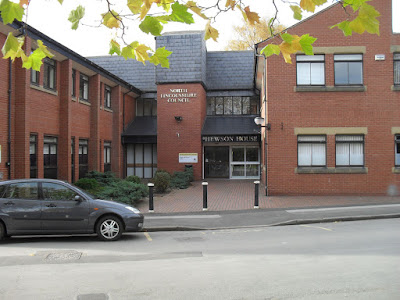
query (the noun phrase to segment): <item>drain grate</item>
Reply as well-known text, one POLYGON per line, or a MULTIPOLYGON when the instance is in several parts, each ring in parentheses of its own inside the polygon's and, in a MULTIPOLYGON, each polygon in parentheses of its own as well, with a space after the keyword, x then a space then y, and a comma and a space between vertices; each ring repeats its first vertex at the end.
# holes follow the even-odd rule
POLYGON ((66 251, 49 252, 47 256, 46 254, 45 259, 48 261, 65 261, 78 260, 81 258, 82 254, 83 253, 73 250, 70 250, 66 251))

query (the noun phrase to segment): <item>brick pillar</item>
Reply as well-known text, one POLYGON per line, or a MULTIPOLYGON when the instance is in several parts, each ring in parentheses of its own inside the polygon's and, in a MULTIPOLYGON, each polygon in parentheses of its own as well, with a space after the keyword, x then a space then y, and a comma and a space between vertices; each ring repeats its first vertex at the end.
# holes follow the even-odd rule
POLYGON ((77 136, 75 136, 74 151, 74 175, 75 181, 79 180, 79 137, 77 136))
POLYGON ((101 93, 100 84, 100 76, 101 75, 97 74, 89 78, 89 97, 91 105, 91 109, 90 116, 91 116, 90 125, 89 156, 88 160, 89 167, 89 171, 99 171, 100 159, 99 147, 100 137, 99 119, 100 113, 100 97, 101 93))
POLYGON ((59 90, 60 98, 60 126, 58 146, 58 179, 65 180, 71 182, 71 107, 72 95, 71 97, 72 89, 71 83, 72 77, 72 60, 65 60, 60 63, 60 71, 62 71, 57 74, 60 74, 60 92, 59 90))
MULTIPOLYGON (((14 75, 14 102, 13 135, 13 142, 12 149, 14 149, 14 156, 11 162, 11 167, 15 178, 30 178, 30 161, 29 148, 30 144, 29 140, 30 134, 29 126, 30 110, 29 96, 30 92, 30 75, 31 71, 26 69, 22 68, 22 62, 18 59, 15 64, 16 64, 14 75)), ((28 56, 31 51, 31 39, 27 37, 25 41, 25 52, 28 56)))
POLYGON ((100 140, 99 143, 99 153, 100 151, 99 155, 100 161, 99 170, 100 172, 104 172, 104 140, 100 140))
POLYGON ((111 107, 113 111, 113 127, 112 132, 111 155, 111 171, 116 174, 116 176, 120 178, 123 177, 123 151, 121 143, 121 134, 123 130, 122 125, 122 101, 123 103, 121 87, 117 86, 112 88, 111 95, 111 107))

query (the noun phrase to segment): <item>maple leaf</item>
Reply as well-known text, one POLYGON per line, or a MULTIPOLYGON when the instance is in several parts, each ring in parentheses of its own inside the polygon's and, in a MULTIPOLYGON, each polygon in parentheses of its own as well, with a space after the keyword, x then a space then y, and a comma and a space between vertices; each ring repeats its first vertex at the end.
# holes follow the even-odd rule
POLYGON ((149 11, 152 5, 156 0, 143 0, 143 4, 141 8, 140 20, 143 20, 149 11))
POLYGON ((138 14, 141 10, 141 8, 143 4, 143 0, 128 0, 127 5, 129 9, 130 9, 133 14, 138 14))
POLYGON ((12 2, 8 0, 1 0, 0 5, 1 17, 4 24, 12 23, 15 19, 22 22, 22 18, 24 14, 24 9, 17 3, 12 2))
POLYGON ((173 3, 176 1, 174 0, 157 0, 160 2, 157 2, 157 6, 162 7, 163 7, 163 8, 166 12, 170 12, 169 11, 171 7, 171 3, 173 3))
POLYGON ((139 27, 142 31, 146 33, 150 33, 155 36, 160 36, 163 29, 163 26, 161 25, 160 20, 159 20, 155 17, 150 16, 146 16, 144 20, 140 23, 139 27))
POLYGON ((310 12, 314 12, 315 10, 315 4, 313 0, 301 0, 300 3, 300 7, 305 10, 310 12))
POLYGON ((260 52, 262 54, 266 56, 267 57, 271 56, 275 54, 275 55, 279 55, 280 53, 280 47, 277 45, 273 44, 269 44, 263 48, 260 52))
POLYGON ((13 61, 17 58, 22 56, 23 51, 22 47, 24 44, 24 36, 17 38, 11 33, 9 33, 5 42, 2 49, 3 59, 5 59, 9 58, 13 61))
POLYGON ((291 58, 291 54, 295 53, 299 51, 302 51, 302 47, 300 43, 300 37, 296 35, 292 35, 291 39, 290 37, 289 39, 289 34, 286 34, 286 39, 291 41, 289 42, 283 41, 279 46, 281 52, 284 58, 286 63, 292 63, 291 58))
POLYGON ((186 4, 187 7, 195 13, 204 19, 208 19, 208 17, 204 14, 203 14, 201 9, 197 6, 196 2, 192 1, 188 1, 186 4))
POLYGON ((313 48, 312 44, 318 39, 313 37, 308 34, 305 34, 300 37, 299 43, 301 46, 303 52, 307 55, 313 55, 313 48))
POLYGON ((47 57, 51 58, 55 55, 51 53, 43 43, 41 40, 37 40, 38 48, 34 51, 39 51, 44 54, 46 58, 47 57))
POLYGON ((22 7, 25 5, 28 6, 30 1, 31 0, 20 0, 19 4, 21 8, 22 7))
POLYGON ((76 9, 71 11, 68 19, 72 24, 71 28, 74 30, 75 30, 78 28, 80 20, 84 17, 85 13, 85 9, 83 6, 79 5, 76 9))
POLYGON ((232 0, 227 0, 225 6, 226 7, 228 8, 229 7, 233 10, 234 10, 236 3, 236 1, 232 0))
POLYGON ((250 24, 251 25, 255 25, 255 23, 259 23, 259 15, 257 13, 253 12, 251 12, 249 6, 247 6, 246 8, 245 6, 244 12, 242 11, 246 17, 245 18, 250 24))
POLYGON ((296 5, 291 5, 290 7, 292 10, 294 14, 293 17, 294 19, 301 20, 302 18, 302 11, 300 7, 296 5))
POLYGON ((149 50, 151 50, 152 49, 143 44, 139 44, 134 50, 134 52, 136 60, 142 62, 144 65, 146 60, 147 61, 151 59, 150 58, 147 52, 149 50))
POLYGON ((109 54, 112 55, 115 53, 118 55, 121 55, 120 45, 116 41, 112 39, 110 42, 110 47, 109 54))
POLYGON ((184 5, 182 5, 177 2, 175 2, 172 6, 171 4, 172 12, 170 16, 169 16, 171 21, 184 23, 189 24, 190 24, 194 23, 193 16, 191 13, 187 12, 188 9, 189 8, 184 5))
POLYGON ((217 30, 211 26, 210 21, 208 21, 205 28, 205 40, 209 40, 207 39, 212 38, 216 43, 219 35, 219 34, 218 30, 217 30))
POLYGON ((131 44, 126 46, 122 49, 121 54, 125 59, 131 58, 134 59, 135 57, 134 50, 139 44, 140 43, 136 41, 132 43, 131 44))
POLYGON ((102 23, 107 27, 110 28, 120 28, 121 22, 118 13, 113 10, 103 14, 102 13, 103 21, 102 23))
POLYGON ((150 57, 150 62, 157 66, 157 65, 161 64, 161 67, 168 68, 169 68, 169 61, 167 57, 172 54, 172 51, 169 51, 164 48, 166 47, 161 47, 163 48, 158 48, 154 54, 150 57))

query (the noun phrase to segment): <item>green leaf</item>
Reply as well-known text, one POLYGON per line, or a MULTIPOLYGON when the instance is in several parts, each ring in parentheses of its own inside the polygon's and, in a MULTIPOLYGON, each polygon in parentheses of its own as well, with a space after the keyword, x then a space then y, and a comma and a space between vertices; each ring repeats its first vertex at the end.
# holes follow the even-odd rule
POLYGON ((29 56, 27 61, 23 63, 23 67, 27 69, 28 69, 32 68, 33 70, 40 71, 41 65, 43 64, 42 60, 47 56, 38 48, 29 56))
POLYGON ((45 56, 46 57, 52 58, 55 55, 51 53, 43 43, 41 40, 37 40, 38 48, 35 50, 38 50, 42 52, 45 56))
POLYGON ((1 0, 0 5, 1 17, 3 21, 4 24, 12 23, 15 19, 22 22, 22 18, 24 14, 24 8, 19 5, 19 4, 12 2, 8 0, 1 0))
POLYGON ((357 18, 363 25, 365 29, 368 33, 375 34, 379 35, 379 22, 376 18, 380 16, 380 13, 372 6, 368 4, 364 4, 360 7, 359 12, 359 14, 357 18))
POLYGON ((18 38, 14 37, 12 33, 9 33, 5 42, 2 49, 3 59, 11 58, 12 62, 13 61, 18 57, 22 57, 21 56, 23 52, 22 47, 24 43, 24 37, 22 37, 18 38))
POLYGON ((126 59, 130 58, 135 59, 134 49, 140 44, 136 41, 123 48, 121 52, 121 55, 126 59))
POLYGON ((281 34, 282 39, 286 42, 290 44, 294 39, 294 37, 290 34, 286 33, 282 33, 284 34, 281 34))
POLYGON ((164 11, 169 12, 171 7, 171 3, 173 3, 176 1, 174 0, 160 0, 160 1, 161 2, 157 3, 157 6, 161 7, 159 6, 163 7, 164 11))
POLYGON ((172 6, 171 4, 172 12, 170 16, 170 20, 175 22, 179 22, 189 24, 195 23, 194 22, 192 14, 187 11, 189 9, 184 5, 182 5, 177 2, 175 2, 172 6))
POLYGON ((337 27, 341 30, 342 30, 345 36, 351 36, 352 34, 352 30, 349 25, 351 23, 348 21, 344 21, 342 22, 337 24, 329 28, 331 28, 331 29, 335 27, 337 27))
POLYGON ((84 17, 85 13, 85 9, 83 6, 79 5, 76 9, 71 11, 68 19, 72 24, 72 29, 75 30, 78 28, 80 20, 84 17))
POLYGON ((115 53, 118 55, 121 55, 120 45, 114 40, 112 39, 110 42, 110 47, 109 54, 112 55, 115 53))
POLYGON ((102 24, 111 29, 114 28, 120 28, 121 23, 120 18, 118 13, 113 10, 112 11, 108 11, 107 13, 102 14, 103 20, 102 24))
POLYGON ((308 34, 304 34, 306 35, 302 35, 299 42, 302 48, 304 53, 307 55, 313 55, 313 49, 312 44, 318 39, 313 37, 308 34))
POLYGON ((64 0, 58 0, 58 2, 62 5, 64 0))
POLYGON ((279 55, 280 53, 280 47, 278 45, 270 44, 269 44, 262 49, 260 53, 266 56, 267 57, 271 56, 275 54, 275 55, 279 55))
POLYGON ((169 68, 169 61, 167 57, 172 54, 172 51, 169 51, 164 48, 166 47, 161 47, 163 48, 158 48, 154 54, 150 57, 150 62, 157 66, 159 64, 161 64, 161 67, 168 68, 169 68))
POLYGON ((345 7, 350 5, 353 9, 355 11, 356 11, 365 3, 371 0, 343 0, 343 6, 345 7))
POLYGON ((294 19, 301 20, 302 18, 302 11, 300 7, 299 6, 291 5, 290 7, 292 10, 294 14, 293 17, 294 19))
POLYGON ((144 20, 140 23, 139 28, 144 32, 148 34, 149 33, 150 33, 155 36, 160 36, 163 29, 163 27, 160 22, 156 17, 146 16, 144 20))

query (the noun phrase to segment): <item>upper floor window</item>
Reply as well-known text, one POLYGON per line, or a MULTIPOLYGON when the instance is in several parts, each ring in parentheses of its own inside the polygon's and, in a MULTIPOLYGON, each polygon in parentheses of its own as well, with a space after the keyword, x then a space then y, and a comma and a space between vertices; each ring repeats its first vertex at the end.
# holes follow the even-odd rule
POLYGON ((362 54, 338 54, 334 56, 334 63, 335 81, 335 85, 363 85, 363 58, 362 54))
POLYGON ((157 101, 153 99, 142 99, 140 98, 136 100, 136 116, 157 116, 157 101))
POLYGON ((233 96, 234 97, 230 96, 226 97, 207 97, 207 115, 254 115, 258 114, 259 108, 258 103, 258 99, 249 97, 233 96))
POLYGON ((72 90, 71 93, 72 97, 76 97, 76 70, 74 69, 72 69, 72 76, 71 80, 72 84, 72 88, 71 86, 72 90))
POLYGON ((297 85, 325 85, 325 55, 314 55, 312 56, 308 55, 296 55, 297 75, 297 85))
POLYGON ((315 136, 311 135, 309 136, 303 135, 305 136, 298 136, 298 166, 311 167, 317 167, 326 166, 326 136, 315 136))
POLYGON ((31 83, 37 85, 39 85, 39 77, 40 73, 39 72, 34 70, 35 69, 31 69, 31 83))
POLYGON ((107 108, 111 109, 111 87, 110 87, 106 85, 105 84, 104 99, 104 107, 107 108))
POLYGON ((360 166, 358 167, 364 166, 364 135, 336 135, 336 166, 360 166))
POLYGON ((395 53, 394 56, 394 84, 396 85, 400 85, 400 53, 395 53))
POLYGON ((43 62, 43 69, 44 73, 43 82, 43 87, 49 89, 55 90, 56 88, 56 61, 51 59, 46 58, 43 62))
POLYGON ((80 74, 80 78, 79 95, 80 99, 85 101, 89 101, 89 80, 88 76, 84 75, 85 74, 80 74))

